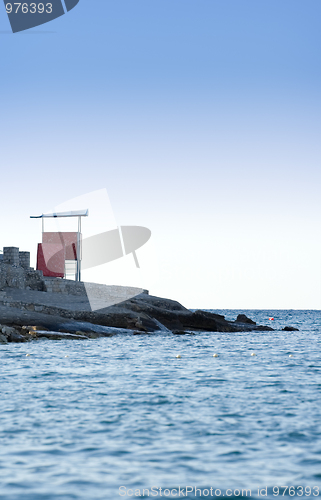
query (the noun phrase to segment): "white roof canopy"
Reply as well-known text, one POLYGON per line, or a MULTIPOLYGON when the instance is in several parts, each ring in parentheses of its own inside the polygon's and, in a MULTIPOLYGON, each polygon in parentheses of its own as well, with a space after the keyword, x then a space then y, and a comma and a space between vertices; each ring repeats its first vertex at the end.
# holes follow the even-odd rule
POLYGON ((62 212, 49 214, 44 214, 37 216, 30 216, 30 218, 52 218, 71 217, 87 217, 88 215, 88 209, 83 210, 66 212, 62 212))

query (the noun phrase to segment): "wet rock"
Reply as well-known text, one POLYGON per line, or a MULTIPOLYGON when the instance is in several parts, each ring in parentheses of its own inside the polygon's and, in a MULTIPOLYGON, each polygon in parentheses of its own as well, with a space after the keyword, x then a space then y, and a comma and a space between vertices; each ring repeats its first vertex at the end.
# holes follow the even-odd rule
POLYGON ((256 322, 255 322, 249 318, 244 314, 239 314, 237 317, 236 322, 244 323, 249 324, 256 325, 256 322))
POLYGON ((84 335, 79 335, 68 333, 57 332, 43 331, 37 331, 36 334, 37 338, 45 338, 54 340, 58 340, 69 339, 73 340, 77 339, 84 340, 88 339, 88 337, 84 335))
POLYGON ((175 335, 194 335, 194 332, 189 331, 185 330, 174 330, 171 332, 175 335))
MULTIPOLYGON (((84 336, 91 339, 95 339, 103 337, 111 337, 115 335, 116 334, 108 333, 102 333, 91 331, 80 331, 78 330, 74 333, 77 335, 84 336)), ((67 332, 65 333, 69 333, 71 332, 67 332)))
POLYGON ((285 326, 282 330, 283 331, 299 331, 299 329, 294 327, 289 326, 285 326))
MULTIPOLYGON (((258 325, 245 315, 239 315, 236 321, 227 321, 222 315, 202 310, 191 311, 176 301, 142 294, 118 304, 95 311, 91 310, 88 302, 82 297, 76 300, 74 296, 31 290, 25 290, 11 289, 7 287, 6 292, 14 302, 10 304, 0 305, 0 321, 16 328, 18 334, 26 340, 31 340, 44 337, 45 330, 58 334, 73 335, 78 335, 82 338, 96 338, 119 334, 148 333, 187 334, 193 332, 228 332, 273 330, 272 328, 258 325), (43 310, 35 310, 43 304, 43 310)), ((15 337, 18 341, 22 341, 20 337, 15 337)), ((51 334, 46 338, 54 338, 51 334)))
POLYGON ((20 335, 20 331, 16 330, 14 327, 6 326, 2 326, 1 331, 2 334, 6 337, 9 342, 12 341, 16 341, 11 339, 22 337, 20 335))
POLYGON ((26 340, 27 339, 18 332, 19 331, 13 331, 8 337, 8 341, 11 342, 25 342, 26 340))
POLYGON ((1 325, 1 331, 4 336, 8 337, 11 333, 15 333, 16 331, 16 329, 15 328, 3 325, 1 325))
POLYGON ((7 344, 8 342, 7 337, 2 334, 0 334, 0 344, 7 344))
POLYGON ((6 338, 8 342, 24 342, 25 340, 24 336, 21 335, 20 331, 13 327, 1 325, 1 331, 2 335, 6 338))
MULTIPOLYGON (((235 327, 225 320, 224 316, 201 310, 197 310, 193 312, 187 309, 177 302, 167 299, 141 294, 139 296, 116 306, 112 309, 116 312, 118 308, 123 310, 128 317, 128 312, 137 313, 140 317, 144 317, 143 324, 149 331, 151 328, 147 321, 147 316, 152 324, 156 320, 170 330, 183 330, 185 329, 203 331, 222 331, 231 332, 236 331, 235 327)), ((155 325, 153 330, 159 330, 159 325, 155 325)))

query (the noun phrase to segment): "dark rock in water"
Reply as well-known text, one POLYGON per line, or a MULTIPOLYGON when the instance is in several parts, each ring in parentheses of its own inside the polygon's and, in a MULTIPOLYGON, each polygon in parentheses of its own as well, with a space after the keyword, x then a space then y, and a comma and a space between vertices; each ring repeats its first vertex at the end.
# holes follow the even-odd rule
POLYGON ((83 335, 79 335, 68 333, 59 332, 41 331, 37 331, 36 334, 37 338, 44 338, 57 340, 70 339, 75 339, 84 340, 88 339, 88 337, 83 335))
POLYGON ((8 337, 8 342, 25 342, 26 340, 26 338, 18 333, 19 332, 12 332, 8 337))
POLYGON ((237 317, 236 322, 246 323, 249 324, 256 325, 256 322, 255 322, 249 318, 244 314, 239 314, 237 317))
POLYGON ((196 310, 193 314, 183 319, 183 326, 188 329, 195 330, 205 331, 224 332, 235 332, 236 328, 227 321, 226 321, 224 317, 208 312, 200 310, 196 310))
MULTIPOLYGON (((262 325, 257 325, 255 324, 252 329, 255 331, 273 331, 275 330, 271 327, 262 325)), ((248 329, 250 326, 249 324, 248 329)))
POLYGON ((0 330, 1 336, 5 338, 7 342, 24 342, 26 341, 25 337, 20 334, 20 331, 13 327, 0 325, 0 330))
POLYGON ((285 327, 281 330, 284 331, 299 331, 299 329, 294 327, 288 326, 285 327))
POLYGON ((6 336, 5 336, 0 333, 0 344, 7 344, 8 341, 6 336))
POLYGON ((192 332, 185 330, 173 330, 172 333, 176 335, 194 335, 194 332, 192 332))
POLYGON ((244 314, 239 314, 235 322, 232 322, 233 325, 235 325, 236 331, 274 331, 272 327, 267 326, 259 325, 244 314))
MULTIPOLYGON (((224 316, 200 310, 192 312, 184 307, 178 302, 149 295, 142 294, 136 297, 117 305, 112 308, 114 312, 123 310, 128 318, 130 311, 142 318, 143 326, 146 326, 148 330, 152 329, 154 320, 158 321, 168 329, 173 330, 185 330, 212 331, 214 332, 219 331, 232 332, 237 331, 235 327, 225 320, 224 316), (150 324, 146 321, 148 317, 150 324)), ((154 330, 159 330, 159 325, 153 327, 154 330)))

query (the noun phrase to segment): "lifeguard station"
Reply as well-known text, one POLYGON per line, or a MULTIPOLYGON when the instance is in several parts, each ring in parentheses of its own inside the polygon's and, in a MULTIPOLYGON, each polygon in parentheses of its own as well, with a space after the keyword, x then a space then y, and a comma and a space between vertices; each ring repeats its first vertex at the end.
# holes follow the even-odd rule
POLYGON ((70 276, 74 277, 75 281, 81 281, 82 240, 81 227, 81 219, 88 216, 88 209, 84 210, 46 214, 36 216, 31 216, 30 218, 42 219, 42 243, 38 243, 37 256, 37 270, 41 270, 44 276, 66 278, 70 276), (51 219, 62 218, 78 218, 78 228, 77 232, 45 232, 45 218, 51 219))

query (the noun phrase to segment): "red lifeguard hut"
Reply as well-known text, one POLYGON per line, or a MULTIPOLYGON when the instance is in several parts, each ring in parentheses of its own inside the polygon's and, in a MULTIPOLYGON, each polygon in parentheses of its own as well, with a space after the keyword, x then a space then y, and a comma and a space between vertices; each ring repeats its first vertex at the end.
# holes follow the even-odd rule
POLYGON ((41 270, 44 276, 51 277, 58 277, 65 278, 69 275, 73 274, 76 281, 81 281, 81 267, 82 245, 81 222, 81 217, 88 217, 88 209, 84 210, 48 214, 44 214, 37 216, 32 216, 29 218, 38 218, 42 219, 42 243, 38 243, 37 256, 37 270, 41 270), (47 218, 78 218, 78 232, 46 232, 44 226, 44 220, 47 218))

